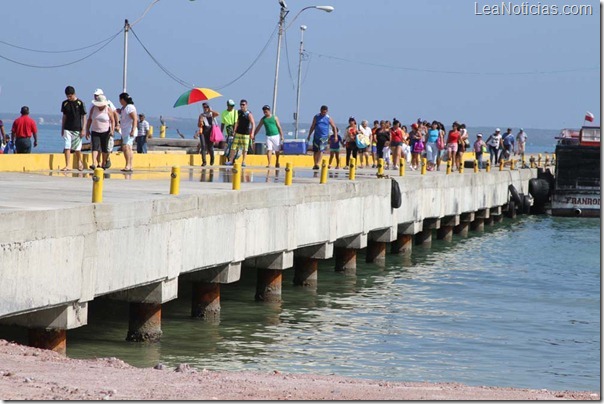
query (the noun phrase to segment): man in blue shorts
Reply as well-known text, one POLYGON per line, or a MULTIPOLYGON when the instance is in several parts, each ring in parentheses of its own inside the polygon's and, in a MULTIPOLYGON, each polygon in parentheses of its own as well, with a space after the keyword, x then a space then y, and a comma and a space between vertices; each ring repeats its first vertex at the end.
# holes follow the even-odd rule
POLYGON ((320 111, 320 113, 314 116, 307 139, 308 142, 314 131, 313 146, 314 170, 319 170, 319 163, 322 153, 326 146, 329 135, 329 130, 331 126, 333 133, 338 133, 334 122, 331 117, 327 114, 328 110, 328 106, 322 105, 320 111))

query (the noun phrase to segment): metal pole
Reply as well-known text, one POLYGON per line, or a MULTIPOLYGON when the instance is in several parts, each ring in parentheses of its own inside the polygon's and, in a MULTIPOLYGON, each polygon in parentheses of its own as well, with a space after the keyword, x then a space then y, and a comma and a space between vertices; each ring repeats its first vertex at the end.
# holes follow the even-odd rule
POLYGON ((296 104, 295 127, 295 139, 298 139, 299 127, 300 98, 301 88, 301 68, 303 56, 304 47, 303 46, 303 41, 304 31, 308 28, 304 25, 300 26, 301 34, 299 57, 298 75, 297 84, 297 99, 296 104))
POLYGON ((128 34, 130 26, 128 21, 126 18, 124 28, 124 53, 123 76, 123 92, 127 92, 127 74, 128 52, 128 34))
POLYGON ((284 24, 285 18, 289 11, 284 5, 281 5, 278 35, 277 53, 275 74, 274 87, 272 109, 272 113, 276 116, 276 107, 278 87, 279 66, 280 62, 281 45, 281 41, 284 30, 284 24))

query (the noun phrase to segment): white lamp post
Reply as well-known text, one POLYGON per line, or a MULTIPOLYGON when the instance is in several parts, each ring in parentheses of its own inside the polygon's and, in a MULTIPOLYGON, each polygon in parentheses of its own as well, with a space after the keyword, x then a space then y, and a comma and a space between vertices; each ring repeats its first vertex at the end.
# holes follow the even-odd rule
POLYGON ((278 82, 279 70, 281 47, 281 42, 282 36, 284 31, 288 29, 298 16, 304 11, 310 9, 316 9, 327 12, 332 12, 335 8, 331 6, 309 6, 304 8, 300 10, 292 20, 288 26, 284 28, 285 19, 289 11, 286 4, 284 0, 278 0, 281 7, 280 12, 279 27, 278 36, 277 53, 275 75, 273 96, 272 109, 273 114, 276 114, 276 108, 278 88, 278 82))
POLYGON ((295 139, 298 139, 299 127, 300 98, 301 86, 301 67, 303 58, 303 54, 304 50, 303 43, 304 31, 308 28, 304 25, 300 25, 301 34, 299 56, 298 74, 297 85, 296 111, 295 116, 295 139))

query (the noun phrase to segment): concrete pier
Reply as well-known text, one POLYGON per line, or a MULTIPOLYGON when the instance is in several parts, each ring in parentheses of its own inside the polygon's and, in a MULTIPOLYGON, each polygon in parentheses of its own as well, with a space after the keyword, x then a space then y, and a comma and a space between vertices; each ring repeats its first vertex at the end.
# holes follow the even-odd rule
POLYGON ((129 307, 129 325, 126 340, 134 342, 158 342, 160 339, 162 334, 161 325, 161 304, 151 303, 138 303, 132 302, 129 307))
MULTIPOLYGON (((370 261, 379 262, 385 254, 386 243, 396 241, 398 253, 410 251, 410 239, 421 232, 425 240, 426 233, 445 225, 446 217, 460 217, 453 233, 464 235, 476 212, 508 205, 510 183, 523 193, 527 192, 529 179, 536 177, 536 168, 476 174, 471 172, 446 176, 444 172, 409 173, 403 178, 394 177, 400 185, 402 206, 396 210, 391 207, 391 180, 359 176, 356 181, 334 177, 321 186, 310 170, 298 169, 293 184, 287 187, 275 182, 242 183, 240 191, 234 192, 230 183, 181 181, 179 196, 169 195, 170 172, 168 168, 165 173, 143 180, 128 179, 112 170, 108 173, 112 178, 105 180, 103 203, 90 204, 92 182, 84 173, 50 175, 2 173, 3 191, 0 195, 0 267, 0 323, 31 328, 66 330, 85 325, 87 321, 87 302, 103 295, 131 303, 129 339, 155 340, 161 333, 161 304, 177 297, 179 278, 191 278, 192 282, 229 283, 239 281, 242 262, 258 270, 257 299, 263 301, 281 301, 282 272, 294 267, 294 255, 316 260, 330 258, 336 248, 336 268, 346 273, 354 271, 357 250, 368 247, 370 261), (137 248, 124 248, 124 240, 135 240, 137 248)), ((217 312, 219 307, 218 287, 206 284, 195 299, 200 311, 217 312)), ((251 181, 256 171, 248 166, 246 173, 251 181)), ((446 228, 440 233, 446 238, 449 232, 446 228)))

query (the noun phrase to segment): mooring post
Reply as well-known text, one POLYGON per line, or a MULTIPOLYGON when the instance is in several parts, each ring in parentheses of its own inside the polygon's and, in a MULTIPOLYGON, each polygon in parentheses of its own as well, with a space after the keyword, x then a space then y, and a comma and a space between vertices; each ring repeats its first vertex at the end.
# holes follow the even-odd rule
POLYGON ((160 339, 162 334, 161 325, 161 304, 155 303, 147 303, 131 302, 129 305, 129 326, 126 340, 136 342, 158 342, 160 339))
POLYGON ((220 312, 221 308, 220 303, 220 283, 200 282, 192 282, 192 298, 191 317, 212 320, 220 317, 220 312))

